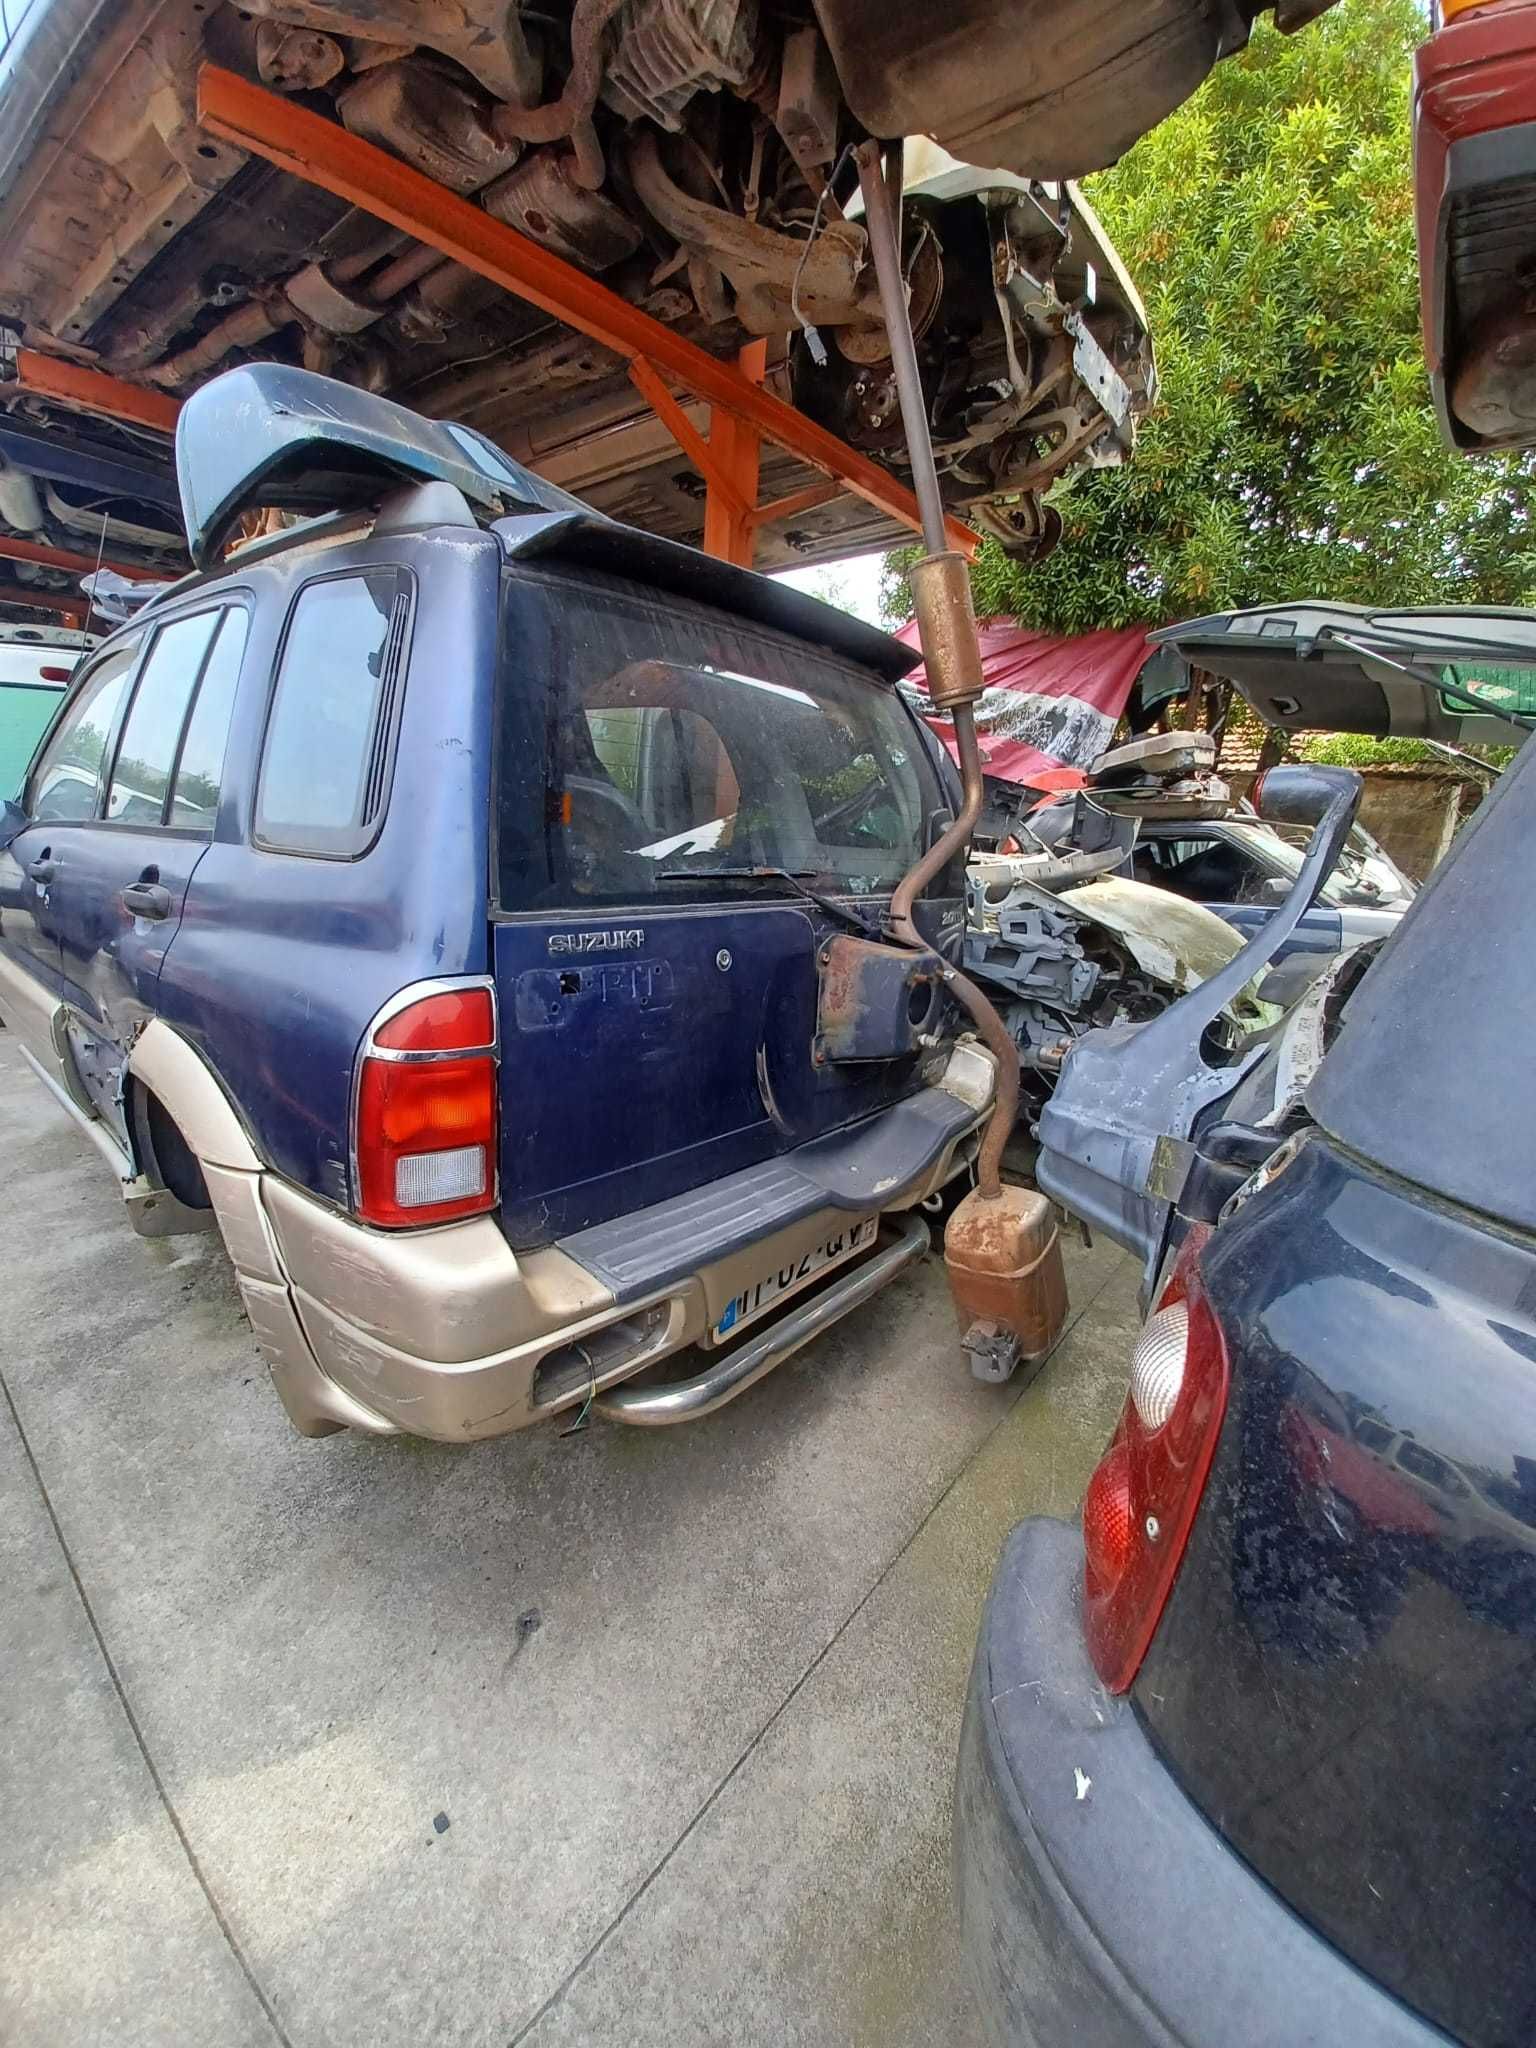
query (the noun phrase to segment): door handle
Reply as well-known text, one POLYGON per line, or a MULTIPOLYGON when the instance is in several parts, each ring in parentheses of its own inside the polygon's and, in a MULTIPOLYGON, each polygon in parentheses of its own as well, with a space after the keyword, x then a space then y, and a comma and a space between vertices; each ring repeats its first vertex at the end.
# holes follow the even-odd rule
POLYGON ((119 896, 124 906, 132 915, 153 920, 162 920, 169 916, 171 909, 170 891, 158 883, 137 882, 123 888, 119 896))
POLYGON ((46 855, 27 863, 25 871, 29 878, 40 884, 50 883, 56 877, 56 862, 46 855))

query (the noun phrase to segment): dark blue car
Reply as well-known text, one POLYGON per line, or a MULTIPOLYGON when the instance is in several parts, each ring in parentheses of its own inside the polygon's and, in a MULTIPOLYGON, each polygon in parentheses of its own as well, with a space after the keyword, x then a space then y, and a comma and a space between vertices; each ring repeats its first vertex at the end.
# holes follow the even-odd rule
POLYGON ((284 1403, 305 1432, 351 1426, 458 1440, 500 1433, 588 1400, 627 1420, 672 1422, 717 1406, 871 1293, 927 1245, 917 1206, 964 1168, 993 1095, 992 1060, 901 982, 902 1015, 876 1048, 850 1047, 822 1030, 837 939, 875 936, 889 891, 951 815, 944 768, 892 685, 911 652, 811 599, 585 512, 471 433, 271 364, 228 373, 189 400, 179 429, 179 472, 197 573, 155 598, 83 664, 0 835, 0 1009, 34 1067, 119 1174, 134 1222, 147 1233, 219 1227, 284 1403), (251 504, 319 514, 218 557, 251 504), (682 1378, 616 1387, 686 1349, 682 1378))
MULTIPOLYGON (((1432 2048, 1522 2048, 1536 2037, 1536 1352, 1536 1096, 1521 1078, 1519 1043, 1532 998, 1528 873, 1536 823, 1536 753, 1529 742, 1389 938, 1332 960, 1279 1026, 1225 1057, 1205 1037, 1225 977, 1249 974, 1284 947, 1346 842, 1359 784, 1343 769, 1271 769, 1259 800, 1267 816, 1317 828, 1293 892, 1227 969, 1148 1024, 1091 1032, 1076 1043, 1041 1119, 1040 1184, 1140 1258, 1145 1311, 1120 1423, 1088 1485, 1080 1528, 1039 1518, 1016 1529, 997 1569, 977 1650, 958 1764, 954 1849, 965 1938, 993 2037, 1008 2043, 1156 2048, 1432 2048)), ((1536 713, 1536 617, 1446 613, 1349 620, 1354 656, 1298 632, 1289 647, 1255 636, 1209 664, 1298 721, 1385 730, 1395 715, 1435 721, 1456 737, 1520 742, 1536 713), (1496 670, 1498 695, 1468 685, 1496 670)))

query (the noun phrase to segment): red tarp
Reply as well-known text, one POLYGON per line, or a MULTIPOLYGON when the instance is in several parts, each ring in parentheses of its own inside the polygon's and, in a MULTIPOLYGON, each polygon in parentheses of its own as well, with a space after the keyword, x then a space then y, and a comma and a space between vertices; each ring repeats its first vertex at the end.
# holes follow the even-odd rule
MULTIPOLYGON (((1154 652, 1142 628, 1105 630, 1069 638, 1023 630, 1012 618, 1002 617, 980 621, 981 650, 987 687, 975 710, 983 766, 989 775, 1012 782, 1026 781, 1042 771, 1063 765, 1086 770, 1107 747, 1141 669, 1154 652)), ((921 666, 901 681, 902 690, 916 693, 912 699, 953 754, 952 721, 933 712, 921 666)), ((920 645, 915 620, 902 629, 898 637, 912 647, 920 645)))

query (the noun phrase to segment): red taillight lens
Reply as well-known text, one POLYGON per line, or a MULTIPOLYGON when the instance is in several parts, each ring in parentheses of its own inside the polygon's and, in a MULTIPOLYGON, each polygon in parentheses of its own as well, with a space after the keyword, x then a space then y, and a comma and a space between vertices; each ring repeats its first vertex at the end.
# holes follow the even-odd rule
POLYGON ((1144 1327, 1132 1368, 1132 1387, 1111 1443, 1088 1485, 1083 1511, 1085 1550, 1085 1634, 1094 1666, 1110 1692, 1129 1688, 1158 1624, 1187 1544, 1225 1414, 1229 1377, 1225 1343, 1199 1280, 1198 1260, 1210 1230, 1201 1225, 1191 1232, 1155 1312, 1144 1327))
POLYGON ((1118 1583, 1131 1563, 1134 1544, 1129 1466, 1124 1444, 1116 1439, 1095 1471, 1084 1499, 1083 1511, 1086 1569, 1090 1583, 1109 1586, 1118 1583))
POLYGON ((370 1034, 360 1058, 354 1139, 359 1214, 365 1221, 387 1228, 442 1223, 494 1207, 497 1112, 494 1005, 488 989, 435 992, 403 1007, 370 1034))
POLYGON ((489 1047, 495 1040, 494 1008, 490 991, 484 987, 438 993, 421 999, 400 1010, 374 1031, 371 1042, 375 1048, 411 1052, 466 1050, 489 1047))

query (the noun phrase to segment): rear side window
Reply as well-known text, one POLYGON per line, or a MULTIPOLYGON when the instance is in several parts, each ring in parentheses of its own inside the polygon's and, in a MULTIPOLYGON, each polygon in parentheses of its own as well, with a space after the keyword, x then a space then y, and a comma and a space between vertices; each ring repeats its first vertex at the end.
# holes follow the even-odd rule
POLYGON ((174 828, 212 831, 216 817, 226 746, 249 620, 243 607, 226 611, 205 663, 195 702, 184 735, 176 771, 169 821, 174 828))
POLYGON ((107 747, 139 648, 136 640, 112 650, 86 678, 50 739, 31 777, 26 809, 37 820, 66 822, 85 821, 95 816, 100 796, 107 747))
POLYGON ((188 706, 220 615, 213 610, 173 621, 157 633, 139 678, 117 750, 106 813, 110 822, 156 826, 161 825, 173 767, 188 706))
POLYGON ((364 851, 375 835, 384 810, 408 628, 411 585, 403 571, 389 569, 322 579, 304 586, 294 603, 282 648, 267 729, 257 804, 255 841, 270 850, 349 857, 364 851))

